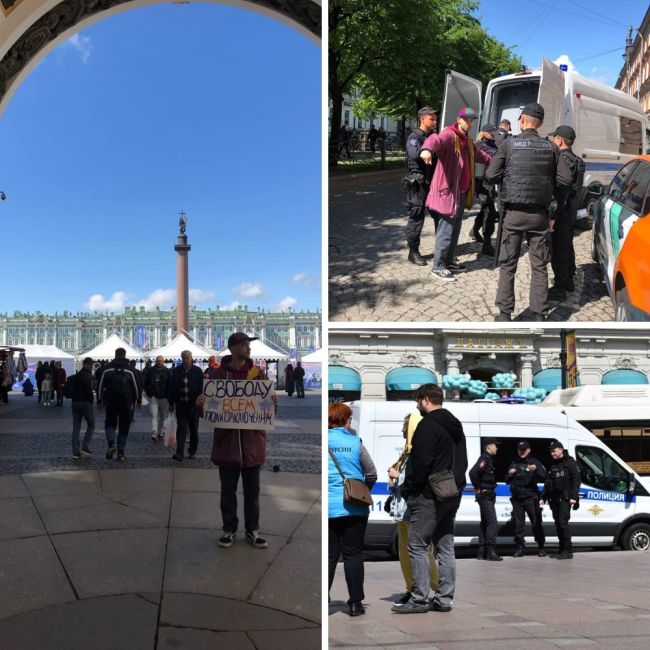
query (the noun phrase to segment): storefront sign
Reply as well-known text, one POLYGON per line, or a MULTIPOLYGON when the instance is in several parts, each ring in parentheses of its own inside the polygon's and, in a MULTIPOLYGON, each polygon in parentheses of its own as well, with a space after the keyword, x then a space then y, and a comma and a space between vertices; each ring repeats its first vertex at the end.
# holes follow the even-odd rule
POLYGON ((477 336, 475 337, 456 337, 455 343, 450 343, 450 347, 458 349, 469 350, 514 350, 529 349, 523 338, 501 338, 477 336))
POLYGON ((272 399, 274 392, 274 382, 270 380, 243 380, 221 379, 208 379, 204 381, 203 393, 206 398, 203 411, 205 419, 219 428, 272 430, 274 428, 275 408, 272 399))

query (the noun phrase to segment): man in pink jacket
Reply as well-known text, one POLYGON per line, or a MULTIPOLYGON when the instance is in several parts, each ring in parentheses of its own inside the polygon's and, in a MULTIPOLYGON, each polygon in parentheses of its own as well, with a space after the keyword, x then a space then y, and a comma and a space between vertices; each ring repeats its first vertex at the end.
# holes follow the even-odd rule
POLYGON ((447 127, 439 134, 432 134, 424 142, 420 156, 426 164, 431 164, 432 153, 437 154, 439 162, 436 167, 427 198, 426 207, 440 215, 436 231, 435 252, 432 273, 434 277, 444 281, 455 281, 452 270, 461 271, 467 268, 455 259, 455 251, 458 241, 465 208, 471 208, 474 195, 474 162, 489 164, 491 157, 479 149, 469 136, 474 120, 477 116, 471 108, 466 107, 460 110, 456 123, 447 127))

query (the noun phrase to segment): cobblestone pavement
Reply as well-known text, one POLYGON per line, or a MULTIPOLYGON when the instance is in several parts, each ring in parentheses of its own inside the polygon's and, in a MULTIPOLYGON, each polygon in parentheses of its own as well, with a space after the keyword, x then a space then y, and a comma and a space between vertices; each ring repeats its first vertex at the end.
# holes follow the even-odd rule
MULTIPOLYGON (((76 469, 103 469, 123 466, 104 458, 106 446, 102 413, 96 410, 96 428, 91 447, 94 453, 92 457, 73 460, 71 456, 71 433, 72 419, 70 401, 64 399, 64 406, 46 408, 38 404, 35 397, 27 398, 20 394, 11 394, 9 405, 0 404, 0 475, 30 472, 76 469)), ((268 433, 268 454, 265 470, 279 465, 280 471, 311 473, 321 473, 321 392, 308 391, 304 400, 298 400, 279 393, 280 404, 275 430, 268 433)), ((151 424, 148 407, 143 407, 132 425, 126 451, 126 467, 152 468, 179 466, 171 457, 173 451, 150 440, 151 424)), ((213 468, 209 458, 212 441, 212 428, 200 419, 198 452, 195 459, 183 461, 182 467, 213 468)), ((83 422, 82 433, 86 430, 83 422)))
MULTIPOLYGON (((408 262, 405 235, 406 216, 400 184, 401 171, 331 180, 330 193, 329 262, 329 318, 334 321, 492 321, 498 312, 494 304, 499 272, 492 269, 492 259, 479 256, 480 245, 471 240, 469 234, 475 210, 465 217, 457 250, 458 258, 468 266, 467 272, 457 274, 455 283, 444 283, 432 278, 430 266, 418 267, 408 262)), ((550 321, 611 321, 614 317, 612 306, 596 264, 590 259, 591 231, 577 231, 575 238, 576 259, 578 270, 575 292, 564 302, 551 304, 550 321)), ((516 281, 516 308, 514 316, 517 320, 527 320, 530 273, 528 254, 520 258, 516 281)), ((434 222, 428 217, 422 235, 421 253, 432 261, 434 245, 434 222)))

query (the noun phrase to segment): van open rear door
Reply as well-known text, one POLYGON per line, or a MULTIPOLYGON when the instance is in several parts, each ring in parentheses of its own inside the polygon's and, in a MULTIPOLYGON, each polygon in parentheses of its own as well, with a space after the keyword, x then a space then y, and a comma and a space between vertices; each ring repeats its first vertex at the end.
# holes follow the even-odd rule
MULTIPOLYGON (((446 73, 445 90, 440 125, 441 129, 456 122, 457 115, 461 108, 468 107, 472 109, 480 116, 482 109, 482 85, 480 81, 454 71, 448 70, 446 73)), ((476 119, 470 132, 470 136, 475 140, 477 135, 480 119, 476 119)))
POLYGON ((544 57, 542 65, 542 72, 537 103, 541 104, 545 112, 544 122, 539 132, 543 138, 555 130, 559 125, 563 124, 562 109, 565 97, 565 81, 564 74, 557 65, 545 58, 544 57))

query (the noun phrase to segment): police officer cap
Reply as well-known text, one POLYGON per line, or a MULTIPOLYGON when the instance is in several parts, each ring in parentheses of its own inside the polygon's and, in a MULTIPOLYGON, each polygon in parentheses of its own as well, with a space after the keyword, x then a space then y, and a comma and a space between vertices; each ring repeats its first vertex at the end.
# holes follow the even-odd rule
POLYGON ((483 446, 485 447, 492 444, 498 445, 501 443, 495 438, 484 438, 483 441, 483 446))
POLYGON ((417 116, 420 119, 425 116, 435 114, 439 113, 438 112, 438 110, 433 108, 429 106, 425 106, 418 111, 417 116))
POLYGON ((523 107, 522 113, 543 121, 544 117, 544 108, 538 103, 533 103, 528 104, 523 107))
POLYGON ((560 125, 550 136, 558 136, 563 138, 568 141, 574 141, 576 137, 575 130, 571 126, 565 125, 560 125))
POLYGON ((498 129, 495 125, 491 124, 485 124, 481 129, 481 131, 494 135, 498 129))
POLYGON ((549 448, 551 451, 555 449, 564 449, 563 444, 556 440, 550 443, 549 448))
POLYGON ((517 446, 518 449, 521 450, 526 450, 531 448, 529 443, 526 441, 520 441, 517 446))

